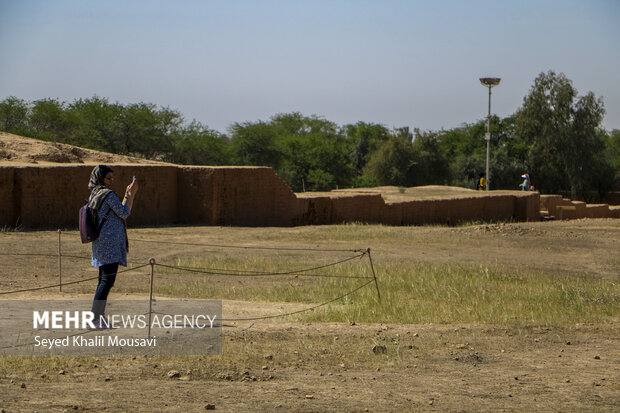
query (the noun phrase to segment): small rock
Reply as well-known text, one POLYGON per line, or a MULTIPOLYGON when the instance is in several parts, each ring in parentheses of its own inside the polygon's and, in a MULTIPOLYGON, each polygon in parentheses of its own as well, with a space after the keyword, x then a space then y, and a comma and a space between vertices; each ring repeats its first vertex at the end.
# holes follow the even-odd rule
POLYGON ((168 377, 171 378, 176 378, 180 377, 180 373, 178 371, 174 370, 170 370, 167 374, 168 377))
POLYGON ((413 336, 414 337, 419 337, 419 334, 418 333, 414 333, 413 336))
POLYGON ((304 397, 307 399, 314 399, 314 396, 309 394, 308 394, 304 397))
POLYGON ((268 356, 267 354, 264 358, 267 360, 271 360, 273 359, 273 355, 269 354, 268 356))
POLYGON ((432 400, 429 400, 428 404, 431 405, 435 404, 434 403, 434 400, 430 399, 432 400))
POLYGON ((262 370, 268 370, 268 366, 264 365, 263 367, 262 365, 262 370))
POLYGON ((208 410, 215 410, 215 405, 213 404, 206 404, 205 409, 208 410))
POLYGON ((106 377, 104 380, 107 382, 111 381, 111 378, 110 377, 106 377))
POLYGON ((566 345, 571 345, 571 343, 572 342, 568 341, 567 340, 566 345))
POLYGON ((377 345, 373 346, 372 350, 374 354, 386 354, 387 352, 387 347, 383 345, 377 345))
POLYGON ((60 375, 64 375, 66 373, 65 370, 60 370, 58 374, 60 375))
POLYGON ((356 326, 356 324, 353 320, 351 323, 350 321, 350 326, 356 326))
POLYGON ((26 384, 24 383, 22 383, 20 387, 23 389, 25 389, 26 388, 26 384))
POLYGON ((40 375, 41 378, 45 378, 48 376, 44 373, 40 375))
POLYGON ((279 404, 275 407, 278 408, 282 408, 283 406, 283 404, 279 404))
POLYGON ((595 358, 593 359, 600 360, 601 359, 599 355, 597 355, 593 357, 595 358))

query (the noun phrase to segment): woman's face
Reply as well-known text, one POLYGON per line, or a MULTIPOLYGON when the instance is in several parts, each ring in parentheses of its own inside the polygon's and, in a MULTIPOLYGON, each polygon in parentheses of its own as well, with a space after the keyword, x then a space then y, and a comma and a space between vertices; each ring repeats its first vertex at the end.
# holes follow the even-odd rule
POLYGON ((114 178, 113 172, 108 172, 105 177, 104 179, 104 183, 106 187, 111 188, 114 178))

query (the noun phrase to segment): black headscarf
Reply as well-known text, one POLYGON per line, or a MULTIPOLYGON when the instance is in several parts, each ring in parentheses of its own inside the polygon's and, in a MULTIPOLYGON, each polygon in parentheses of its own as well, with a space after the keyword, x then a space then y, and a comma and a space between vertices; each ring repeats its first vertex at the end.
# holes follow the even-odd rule
POLYGON ((113 191, 105 186, 104 179, 108 173, 113 172, 111 168, 105 165, 98 165, 92 170, 88 186, 91 191, 91 195, 88 206, 97 212, 106 196, 113 191))

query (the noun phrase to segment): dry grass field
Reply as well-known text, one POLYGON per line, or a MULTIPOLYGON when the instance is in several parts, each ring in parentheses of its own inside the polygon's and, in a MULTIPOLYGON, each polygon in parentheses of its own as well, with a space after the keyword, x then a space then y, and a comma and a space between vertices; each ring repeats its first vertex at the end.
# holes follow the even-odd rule
MULTIPOLYGON (((373 283, 327 306, 281 318, 226 323, 222 356, 0 356, 0 407, 5 411, 203 411, 208 407, 220 411, 457 411, 620 411, 620 222, 609 218, 556 222, 477 224, 458 226, 391 227, 376 225, 313 226, 289 228, 193 227, 130 228, 130 266, 144 265, 151 256, 159 263, 205 269, 276 271, 329 264, 351 256, 350 252, 309 250, 370 249, 382 297, 379 301, 373 283), (228 246, 272 248, 276 249, 232 248, 228 246)), ((222 298, 225 319, 286 313, 315 306, 355 288, 361 280, 296 276, 236 277, 185 272, 156 266, 155 297, 222 298)), ((0 232, 0 292, 57 284, 57 231, 0 232)), ((62 232, 62 250, 65 257, 62 262, 64 283, 96 276, 96 271, 89 266, 89 246, 80 244, 76 231, 62 232)), ((149 266, 119 275, 109 300, 148 297, 149 266)), ((55 288, 0 296, 12 300, 91 298, 96 281, 64 286, 62 294, 55 288)), ((320 270, 324 275, 351 274, 370 275, 367 256, 320 270)))

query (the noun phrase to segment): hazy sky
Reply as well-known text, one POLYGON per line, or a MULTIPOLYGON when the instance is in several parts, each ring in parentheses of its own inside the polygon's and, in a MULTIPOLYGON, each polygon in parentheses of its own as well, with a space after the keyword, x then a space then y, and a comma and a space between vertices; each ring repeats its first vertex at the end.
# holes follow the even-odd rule
POLYGON ((603 127, 620 129, 620 0, 447 0, 443 1, 391 0, 306 0, 129 1, 123 0, 0 0, 0 100, 12 95, 29 101, 54 97, 64 101, 97 95, 122 104, 146 102, 179 110, 189 122, 193 119, 223 132, 234 122, 267 120, 276 113, 298 111, 306 115, 317 115, 342 125, 359 121, 380 123, 390 127, 411 126, 429 130, 448 129, 486 117, 488 93, 478 79, 489 74, 503 79, 493 91, 492 112, 503 118, 519 109, 536 76, 543 71, 563 72, 582 95, 590 91, 603 98, 607 112, 603 127))

